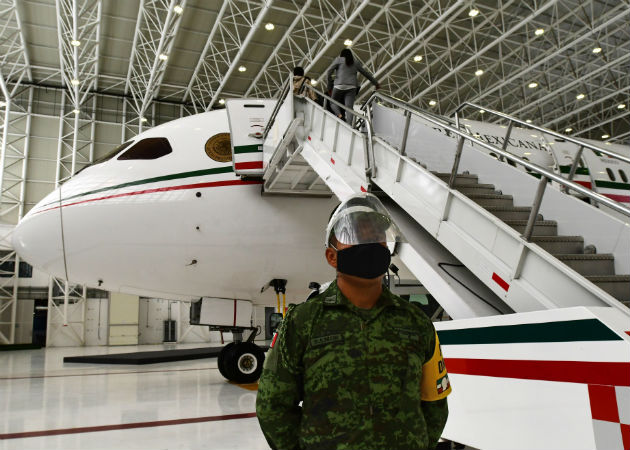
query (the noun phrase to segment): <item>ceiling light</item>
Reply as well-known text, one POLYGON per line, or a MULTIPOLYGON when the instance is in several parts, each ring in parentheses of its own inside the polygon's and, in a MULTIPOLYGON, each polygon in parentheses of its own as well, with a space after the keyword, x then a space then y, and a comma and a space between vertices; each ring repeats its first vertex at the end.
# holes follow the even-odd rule
POLYGON ((348 47, 352 46, 353 42, 351 39, 347 39, 344 41, 344 45, 347 47, 348 47))
POLYGON ((486 111, 482 109, 480 109, 479 112, 480 114, 484 114, 486 111))
POLYGON ((430 100, 432 101, 429 101, 429 104, 430 106, 434 106, 438 103, 434 100, 430 100))
POLYGON ((566 128, 564 131, 567 133, 569 133, 573 131, 573 129, 569 127, 570 128, 566 128))
POLYGON ((80 114, 80 110, 79 109, 75 109, 74 108, 73 113, 76 115, 80 114))
POLYGON ((577 95, 576 98, 578 100, 584 99, 585 98, 585 94, 580 93, 580 94, 577 95))
MULTIPOLYGON (((532 120, 531 119, 527 119, 526 122, 526 123, 531 124, 532 122, 532 120)), ((535 137, 535 135, 531 135, 534 137, 535 137)))
POLYGON ((528 87, 533 89, 534 87, 535 89, 538 85, 538 83, 537 82, 532 82, 528 84, 528 87))
POLYGON ((624 104, 619 104, 617 107, 617 109, 625 109, 626 107, 626 105, 624 104))
POLYGON ((81 82, 77 79, 73 79, 72 78, 71 83, 74 86, 78 86, 80 83, 81 82))
POLYGON ((468 14, 471 17, 475 17, 481 12, 478 10, 473 8, 473 9, 470 10, 468 14))
POLYGON ((176 14, 181 15, 183 11, 183 7, 181 5, 178 5, 174 6, 173 10, 176 14))
POLYGON ((168 55, 167 55, 163 53, 159 55, 159 59, 163 61, 166 61, 168 59, 168 55))
POLYGON ((423 57, 422 55, 415 55, 413 58, 414 63, 415 62, 419 62, 422 61, 423 57))
POLYGON ((592 53, 596 54, 601 53, 602 49, 601 47, 595 47, 594 49, 593 47, 592 53))
POLYGON ((81 42, 78 40, 75 39, 71 41, 71 45, 77 47, 81 45, 81 42))
POLYGON ((148 121, 149 120, 145 117, 141 117, 140 120, 143 124, 144 123, 148 121))
POLYGON ((312 83, 310 84, 314 86, 318 84, 318 81, 314 79, 313 79, 309 82, 312 83))
POLYGON ((606 145, 612 145, 611 142, 605 142, 606 145))
POLYGON ((226 104, 225 103, 225 99, 219 99, 218 103, 222 105, 226 104))
POLYGON ((536 36, 540 36, 544 34, 545 30, 541 28, 537 28, 539 29, 536 29, 534 33, 536 36))
POLYGON ((265 29, 269 31, 275 30, 274 29, 275 27, 273 23, 268 23, 265 25, 265 29))
POLYGON ((608 134, 604 134, 600 137, 603 139, 607 139, 611 136, 608 134))
POLYGON ((479 69, 475 71, 475 75, 478 76, 480 76, 485 72, 481 69, 479 69))
POLYGON ((238 71, 241 72, 245 72, 247 70, 245 66, 239 66, 238 71))
POLYGON ((0 101, 0 107, 5 107, 7 104, 5 101, 0 101))

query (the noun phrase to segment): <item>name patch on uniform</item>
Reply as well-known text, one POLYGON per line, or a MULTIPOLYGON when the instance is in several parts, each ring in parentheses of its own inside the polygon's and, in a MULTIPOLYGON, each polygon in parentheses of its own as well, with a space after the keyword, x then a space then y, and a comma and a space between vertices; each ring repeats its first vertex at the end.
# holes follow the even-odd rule
POLYGON ((408 329, 402 328, 396 328, 397 333, 403 338, 415 340, 419 340, 420 336, 417 330, 408 329))
POLYGON ((315 347, 325 345, 330 343, 341 342, 343 341, 343 336, 340 334, 333 334, 329 335, 312 338, 311 341, 311 345, 315 347))

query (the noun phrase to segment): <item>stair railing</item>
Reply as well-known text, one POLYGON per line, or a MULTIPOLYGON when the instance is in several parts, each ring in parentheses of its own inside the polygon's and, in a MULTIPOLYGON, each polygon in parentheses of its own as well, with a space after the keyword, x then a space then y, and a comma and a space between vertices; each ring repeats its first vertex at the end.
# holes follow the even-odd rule
MULTIPOLYGON (((499 148, 474 137, 459 128, 459 115, 457 110, 455 116, 455 127, 446 124, 444 119, 438 118, 396 98, 388 95, 375 92, 366 103, 368 109, 377 100, 388 103, 404 111, 406 121, 401 142, 406 143, 410 120, 412 115, 419 117, 426 121, 443 128, 454 135, 458 136, 457 140, 455 157, 449 180, 449 187, 453 189, 465 141, 469 141, 541 176, 533 202, 527 224, 522 236, 526 241, 530 242, 536 220, 548 181, 552 180, 568 189, 573 190, 596 202, 603 204, 616 211, 630 218, 630 209, 611 199, 584 187, 572 181, 506 151, 506 148, 499 148)), ((592 148, 605 154, 618 156, 620 160, 630 162, 630 159, 602 149, 570 137, 571 142, 582 144, 587 148, 592 148)), ((513 127, 509 126, 507 138, 513 127)), ((399 151, 404 155, 404 145, 399 151)), ((510 117, 497 112, 493 112, 508 118, 510 117)), ((542 131, 547 132, 544 128, 536 127, 542 131)), ((470 103, 469 104, 478 108, 485 109, 470 103)), ((522 123, 517 119, 512 119, 517 123, 522 123)), ((533 125, 524 123, 528 128, 533 125)), ((563 138, 567 137, 551 132, 563 138)))
POLYGON ((509 137, 509 133, 515 123, 541 132, 548 135, 574 143, 578 146, 578 150, 573 159, 567 179, 572 180, 576 172, 582 153, 585 148, 624 162, 630 163, 630 158, 592 144, 580 139, 564 135, 555 131, 523 121, 517 118, 504 113, 483 107, 471 102, 463 102, 454 112, 456 119, 460 112, 467 107, 475 108, 479 110, 483 110, 487 113, 505 119, 509 121, 508 131, 505 142, 506 144, 509 137))
POLYGON ((346 112, 351 114, 355 117, 363 120, 367 134, 367 141, 364 147, 364 154, 366 167, 365 168, 365 173, 368 178, 376 176, 376 170, 373 147, 373 138, 374 134, 370 116, 364 113, 358 112, 333 99, 333 98, 314 88, 309 82, 303 85, 307 89, 309 89, 324 99, 338 106, 346 112))
POLYGON ((278 113, 284 101, 292 86, 292 77, 289 77, 282 86, 278 100, 270 116, 262 135, 262 140, 265 140, 274 123, 278 113))

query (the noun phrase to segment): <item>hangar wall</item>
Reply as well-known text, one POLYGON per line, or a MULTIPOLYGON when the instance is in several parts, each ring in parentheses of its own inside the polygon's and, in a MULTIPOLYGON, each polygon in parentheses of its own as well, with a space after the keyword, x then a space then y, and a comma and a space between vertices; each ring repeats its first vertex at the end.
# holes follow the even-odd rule
MULTIPOLYGON (((75 110, 65 89, 22 84, 6 107, 9 111, 6 135, 6 150, 0 185, 0 264, 14 263, 17 258, 10 245, 10 229, 36 204, 58 185, 86 166, 105 155, 122 142, 136 135, 140 131, 191 114, 184 106, 165 102, 153 102, 143 121, 133 110, 130 98, 106 93, 91 93, 87 95, 79 110, 75 110)), ((29 337, 32 331, 33 298, 17 292, 26 287, 57 294, 56 298, 49 298, 49 334, 48 345, 102 345, 106 343, 100 334, 95 316, 102 309, 93 305, 93 301, 103 303, 103 299, 88 299, 84 290, 74 285, 70 290, 77 305, 68 308, 73 323, 65 327, 62 308, 55 308, 63 299, 58 295, 63 286, 34 270, 32 279, 18 278, 17 265, 15 270, 4 270, 0 282, 0 343, 30 342, 29 337)), ((2 129, 7 121, 3 114, 2 129)))

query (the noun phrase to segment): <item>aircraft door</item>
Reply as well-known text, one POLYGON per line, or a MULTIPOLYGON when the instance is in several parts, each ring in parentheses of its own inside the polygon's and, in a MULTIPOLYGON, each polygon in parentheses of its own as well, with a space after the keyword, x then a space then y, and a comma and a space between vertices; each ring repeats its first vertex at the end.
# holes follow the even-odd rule
POLYGON ((232 157, 234 171, 238 176, 263 176, 263 133, 276 104, 277 100, 241 99, 227 100, 226 106, 231 134, 232 157))

